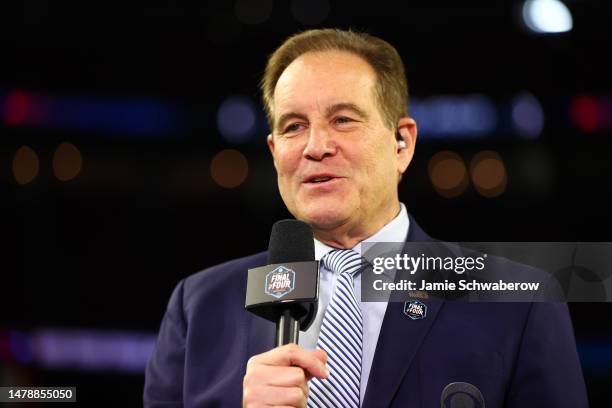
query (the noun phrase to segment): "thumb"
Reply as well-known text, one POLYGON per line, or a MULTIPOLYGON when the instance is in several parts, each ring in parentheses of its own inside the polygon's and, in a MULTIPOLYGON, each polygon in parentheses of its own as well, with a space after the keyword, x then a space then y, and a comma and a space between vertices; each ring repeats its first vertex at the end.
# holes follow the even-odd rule
POLYGON ((324 364, 328 363, 327 362, 328 356, 326 352, 324 350, 320 349, 317 349, 313 351, 313 355, 318 359, 324 364))
MULTIPOLYGON (((317 349, 312 352, 312 355, 324 364, 326 364, 328 359, 328 355, 327 354, 324 350, 320 349, 317 349)), ((317 377, 322 378, 327 378, 329 371, 328 373, 326 366, 325 368, 325 372, 323 372, 319 375, 317 375, 317 377)), ((309 381, 313 376, 313 375, 307 373, 307 381, 309 381)))

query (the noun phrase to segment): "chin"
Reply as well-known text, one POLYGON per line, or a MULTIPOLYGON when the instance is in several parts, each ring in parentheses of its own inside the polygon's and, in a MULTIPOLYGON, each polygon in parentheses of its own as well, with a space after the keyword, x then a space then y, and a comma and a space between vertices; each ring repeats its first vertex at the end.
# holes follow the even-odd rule
POLYGON ((343 211, 341 208, 335 207, 326 207, 311 209, 301 212, 297 218, 307 223, 312 227, 321 230, 328 230, 333 229, 345 223, 349 217, 347 211, 343 211))

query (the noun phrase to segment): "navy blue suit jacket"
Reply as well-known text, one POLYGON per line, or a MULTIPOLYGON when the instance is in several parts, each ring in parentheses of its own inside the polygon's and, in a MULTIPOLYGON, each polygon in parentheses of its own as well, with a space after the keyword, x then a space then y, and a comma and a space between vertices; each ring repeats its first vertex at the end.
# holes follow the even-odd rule
MULTIPOLYGON (((431 299, 423 301, 428 307, 426 319, 412 320, 403 315, 403 303, 390 303, 387 308, 376 349, 363 407, 431 408, 440 406, 440 395, 446 384, 457 381, 469 382, 480 389, 485 399, 487 408, 503 407, 522 408, 528 407, 581 408, 587 406, 586 391, 578 358, 569 314, 565 303, 473 303, 451 302, 431 299)), ((266 264, 266 253, 235 260, 204 270, 181 281, 174 290, 162 322, 155 349, 146 370, 144 401, 145 407, 240 407, 242 403, 242 383, 247 361, 252 356, 274 348, 275 328, 273 324, 246 312, 244 308, 247 269, 266 264)), ((430 240, 411 217, 408 241, 426 241, 430 240)))

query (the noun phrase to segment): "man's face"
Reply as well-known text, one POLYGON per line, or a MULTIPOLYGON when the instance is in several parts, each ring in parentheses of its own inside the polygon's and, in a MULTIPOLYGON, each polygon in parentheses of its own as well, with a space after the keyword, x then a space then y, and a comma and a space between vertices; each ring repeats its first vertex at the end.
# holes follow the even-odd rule
POLYGON ((386 127, 374 97, 375 73, 368 63, 354 54, 336 51, 303 54, 289 65, 279 78, 274 93, 274 128, 268 142, 277 172, 279 189, 286 206, 295 217, 308 223, 317 231, 331 231, 342 228, 354 235, 373 233, 396 215, 399 208, 397 193, 398 176, 406 169, 412 155, 413 143, 408 139, 408 149, 398 150, 395 135, 396 130, 386 127))

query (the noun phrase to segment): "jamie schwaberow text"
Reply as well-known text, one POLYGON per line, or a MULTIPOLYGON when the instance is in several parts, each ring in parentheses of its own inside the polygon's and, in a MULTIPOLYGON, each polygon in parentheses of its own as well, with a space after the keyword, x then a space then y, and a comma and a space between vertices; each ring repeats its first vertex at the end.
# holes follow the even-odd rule
POLYGON ((373 290, 380 291, 467 291, 471 292, 478 291, 538 291, 540 282, 505 282, 501 280, 494 282, 483 282, 475 280, 470 281, 462 279, 457 282, 451 282, 447 280, 443 282, 431 282, 421 281, 419 286, 416 282, 408 280, 401 280, 397 282, 384 282, 381 280, 373 280, 373 290))

